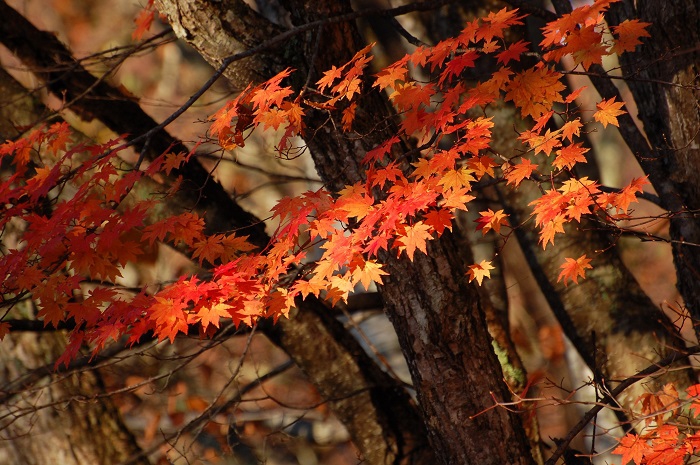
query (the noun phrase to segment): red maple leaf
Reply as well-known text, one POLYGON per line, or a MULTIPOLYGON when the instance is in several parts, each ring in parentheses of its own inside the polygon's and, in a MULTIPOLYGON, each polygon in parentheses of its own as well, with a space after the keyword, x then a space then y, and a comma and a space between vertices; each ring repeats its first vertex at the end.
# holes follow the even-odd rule
POLYGON ((138 15, 134 20, 136 27, 132 34, 132 40, 140 40, 143 36, 150 28, 152 24, 155 17, 154 0, 149 0, 146 6, 142 9, 140 11, 138 15))
POLYGON ((622 455, 622 464, 625 465, 631 461, 635 463, 635 465, 641 465, 645 453, 650 450, 650 448, 646 441, 633 434, 628 434, 621 439, 617 448, 612 451, 613 454, 622 455))
POLYGON ((431 209, 425 216, 425 223, 431 226, 435 230, 438 235, 441 235, 444 231, 446 229, 452 230, 452 220, 454 216, 449 210, 445 209, 431 209))
POLYGON ((520 61, 520 55, 528 50, 528 47, 530 43, 523 40, 517 42, 510 45, 508 49, 502 52, 497 55, 497 62, 506 65, 512 60, 516 61, 520 61))

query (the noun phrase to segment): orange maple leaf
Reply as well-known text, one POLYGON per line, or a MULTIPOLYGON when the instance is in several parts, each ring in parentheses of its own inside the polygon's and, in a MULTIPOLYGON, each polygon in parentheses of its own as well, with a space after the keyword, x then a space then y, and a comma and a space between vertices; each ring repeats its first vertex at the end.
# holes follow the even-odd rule
POLYGON ((205 261, 213 265, 224 253, 223 234, 217 234, 205 237, 194 243, 194 250, 192 257, 196 259, 199 259, 200 265, 205 261))
POLYGON ((445 81, 449 81, 453 77, 457 77, 462 73, 464 69, 474 67, 475 61, 478 57, 478 53, 473 50, 468 50, 468 51, 455 57, 448 62, 444 70, 441 74, 438 84, 442 85, 445 81))
POLYGON ((546 67, 531 68, 517 74, 506 84, 506 101, 513 101, 516 106, 520 108, 523 116, 531 116, 536 119, 543 114, 551 110, 554 102, 564 102, 561 93, 565 88, 564 84, 560 82, 560 74, 546 67))
POLYGON ((564 103, 571 103, 575 101, 578 97, 587 87, 588 86, 583 86, 573 91, 568 95, 564 101, 564 103))
POLYGON ((440 205, 444 208, 451 209, 457 209, 467 211, 467 205, 470 201, 475 199, 475 197, 466 193, 469 192, 469 188, 461 188, 459 189, 451 189, 443 193, 443 201, 440 205))
POLYGON ((425 214, 425 223, 431 226, 435 230, 438 235, 441 235, 444 231, 446 229, 452 230, 452 220, 454 216, 449 210, 440 208, 442 209, 434 210, 434 209, 425 214))
POLYGON ((657 427, 664 424, 666 415, 674 413, 680 407, 679 396, 677 391, 672 383, 667 383, 662 389, 655 393, 643 393, 636 402, 642 404, 641 412, 645 417, 645 424, 648 425, 655 421, 657 427))
POLYGON ((435 90, 431 84, 420 85, 414 82, 410 82, 406 83, 399 83, 395 84, 395 90, 389 97, 401 112, 412 108, 416 109, 422 105, 429 106, 431 97, 435 94, 435 90))
POLYGON ((357 102, 352 102, 348 107, 343 110, 342 115, 342 121, 341 119, 343 130, 348 132, 352 130, 352 124, 355 118, 355 114, 357 105, 357 102))
POLYGON ((352 272, 352 278, 353 282, 360 282, 366 290, 369 290, 370 285, 373 281, 378 284, 382 284, 382 280, 381 276, 389 274, 381 269, 383 265, 371 260, 367 260, 361 265, 356 267, 352 272))
POLYGON ((376 76, 376 80, 372 87, 379 87, 380 90, 384 90, 387 87, 393 87, 396 81, 406 81, 408 72, 407 64, 409 59, 409 55, 405 55, 402 59, 385 68, 374 76, 376 76))
MULTIPOLYGON (((390 182, 394 183, 400 179, 405 180, 403 173, 397 166, 396 162, 392 161, 385 167, 377 170, 374 174, 371 179, 371 187, 378 186, 381 188, 385 187, 386 182, 390 182)), ((368 179, 369 181, 369 174, 368 179)))
POLYGON ((517 188, 522 181, 522 180, 529 178, 538 165, 532 163, 527 159, 521 156, 521 163, 517 165, 507 164, 505 165, 504 172, 507 184, 514 184, 517 188))
POLYGON ((466 167, 461 168, 456 170, 449 170, 442 175, 438 181, 438 185, 442 185, 445 189, 450 189, 457 190, 463 188, 469 188, 471 182, 477 181, 472 175, 473 171, 466 167))
POLYGON ((636 46, 641 44, 640 37, 650 37, 649 32, 645 29, 651 25, 651 23, 642 22, 636 18, 632 20, 626 20, 612 28, 614 33, 617 37, 615 43, 611 49, 611 52, 619 54, 626 52, 632 52, 635 50, 636 46))
POLYGON ((48 142, 48 149, 54 154, 58 154, 59 151, 66 150, 68 144, 71 138, 71 131, 70 126, 65 122, 60 123, 54 123, 46 132, 46 142, 48 142))
POLYGON ((562 51, 570 51, 576 65, 581 64, 586 71, 592 64, 602 64, 602 57, 611 54, 601 42, 602 36, 601 32, 597 30, 597 24, 591 24, 582 28, 576 29, 569 35, 567 45, 562 51))
POLYGON ((476 41, 483 39, 487 42, 491 41, 494 37, 501 38, 503 37, 503 31, 510 26, 522 24, 520 20, 524 16, 517 16, 518 9, 508 10, 505 7, 497 12, 490 12, 486 17, 482 19, 483 24, 476 33, 476 41))
POLYGON ((593 117, 605 127, 609 124, 619 127, 617 116, 627 113, 625 111, 620 109, 624 106, 624 102, 615 102, 615 97, 613 97, 608 100, 604 100, 597 104, 598 111, 594 113, 593 117))
POLYGON ((542 243, 544 250, 550 241, 553 245, 556 233, 565 233, 563 226, 566 220, 565 215, 561 213, 557 213, 554 218, 547 222, 543 224, 540 233, 540 240, 542 243))
POLYGON ((586 163, 586 159, 584 155, 590 149, 582 147, 582 143, 577 143, 564 147, 557 152, 557 156, 553 162, 554 166, 559 169, 567 168, 571 168, 578 162, 586 163))
POLYGON ((341 196, 336 203, 336 209, 347 212, 347 218, 355 217, 359 220, 363 218, 369 213, 374 201, 372 197, 368 195, 365 189, 358 185, 353 186, 349 186, 340 191, 341 196))
POLYGON ((251 93, 250 101, 255 109, 255 114, 259 115, 267 111, 273 106, 281 106, 284 99, 294 92, 288 87, 284 87, 280 85, 282 80, 290 76, 293 70, 287 67, 285 70, 281 71, 276 75, 255 88, 251 93))
POLYGON ((213 325, 214 327, 218 328, 220 324, 220 318, 228 318, 231 316, 229 310, 231 306, 221 301, 210 305, 205 305, 200 308, 196 315, 205 330, 209 325, 213 325))
POLYGON ((554 114, 553 110, 550 111, 546 113, 545 113, 534 121, 536 122, 535 126, 530 130, 534 133, 539 133, 542 128, 546 125, 554 114))
POLYGON ((138 15, 134 20, 136 27, 132 34, 132 40, 140 40, 143 36, 150 28, 153 22, 155 17, 154 0, 149 0, 146 6, 140 11, 138 15))
POLYGON ((561 129, 563 137, 573 143, 573 136, 580 136, 580 131, 583 126, 579 118, 574 119, 576 120, 569 121, 564 124, 561 129))
POLYGON ((322 289, 318 282, 313 282, 301 279, 297 280, 292 288, 292 293, 301 293, 302 297, 306 298, 310 293, 318 297, 322 289))
POLYGON ((260 114, 260 117, 255 120, 262 125, 262 129, 272 128, 277 131, 281 125, 288 122, 287 112, 279 108, 271 108, 266 111, 260 114))
POLYGON ((505 66, 510 60, 519 61, 520 59, 520 55, 528 50, 528 47, 530 43, 523 40, 517 42, 510 45, 507 50, 502 52, 497 55, 497 62, 501 63, 505 66))
POLYGON ((633 202, 638 202, 636 194, 643 191, 642 187, 649 183, 646 177, 641 177, 639 178, 634 178, 629 185, 624 188, 618 193, 611 197, 611 204, 625 213, 628 213, 629 204, 633 202))
POLYGON ((561 267, 562 270, 558 277, 557 282, 560 282, 563 278, 565 286, 568 286, 568 279, 578 284, 578 277, 585 278, 585 269, 592 269, 592 266, 590 265, 591 259, 586 258, 586 253, 580 257, 576 259, 570 258, 565 258, 565 263, 561 267))
POLYGON ((341 78, 345 66, 338 68, 334 65, 332 65, 331 69, 323 73, 323 77, 317 81, 318 88, 320 92, 323 92, 327 87, 331 87, 333 85, 334 81, 341 78))
POLYGON ((490 261, 483 260, 478 264, 470 265, 467 274, 469 277, 469 283, 476 279, 479 285, 481 285, 483 280, 485 277, 490 278, 490 270, 494 269, 490 261))
POLYGON ((171 171, 179 169, 182 164, 189 159, 191 153, 180 152, 179 154, 169 153, 165 155, 165 159, 162 167, 166 174, 166 175, 170 175, 171 171))
POLYGON ((481 156, 477 156, 470 158, 467 162, 467 167, 472 170, 473 170, 478 180, 487 174, 494 178, 493 166, 494 167, 499 165, 489 156, 485 155, 481 156))
POLYGON ((399 254, 404 250, 409 258, 412 262, 416 248, 426 254, 426 241, 432 239, 430 232, 431 227, 422 221, 419 221, 411 226, 406 226, 403 234, 399 234, 396 240, 401 244, 398 248, 399 254))
POLYGON ((542 136, 537 136, 527 132, 522 135, 530 136, 525 141, 533 149, 535 156, 541 152, 548 156, 549 156, 554 149, 562 145, 559 139, 559 130, 552 133, 550 129, 547 129, 546 133, 542 136))

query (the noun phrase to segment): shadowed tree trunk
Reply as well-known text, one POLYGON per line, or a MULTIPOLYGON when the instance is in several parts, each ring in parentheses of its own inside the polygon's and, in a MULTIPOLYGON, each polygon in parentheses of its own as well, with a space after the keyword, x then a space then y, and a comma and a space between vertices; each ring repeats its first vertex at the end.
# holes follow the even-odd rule
MULTIPOLYGON (((652 0, 625 0, 613 5, 607 17, 613 26, 629 19, 637 19, 651 23, 649 30, 651 37, 636 53, 627 53, 620 57, 623 74, 637 104, 638 114, 650 146, 646 154, 634 145, 630 147, 638 158, 645 157, 640 162, 660 197, 663 208, 672 213, 670 220, 670 232, 679 290, 694 321, 700 320, 700 220, 700 57, 700 3, 696 0, 671 0, 660 2, 652 0)), ((696 334, 700 334, 700 327, 695 324, 696 334)))
MULTIPOLYGON (((377 367, 317 301, 298 302, 301 312, 273 327, 262 327, 270 338, 284 348, 315 384, 347 427, 367 463, 435 463, 432 451, 421 441, 426 434, 441 463, 532 463, 520 419, 504 409, 491 409, 494 400, 510 400, 485 322, 486 297, 465 281, 465 264, 473 262, 458 230, 428 244, 428 255, 417 254, 414 263, 388 254, 382 257, 390 273, 382 289, 388 315, 396 329, 413 378, 425 426, 421 425, 409 395, 377 367)), ((636 368, 614 349, 632 346, 649 359, 658 359, 654 346, 670 347, 676 344, 671 331, 659 326, 658 314, 613 253, 601 254, 605 263, 592 272, 583 286, 565 288, 555 283, 559 271, 558 254, 573 256, 609 247, 608 237, 592 232, 564 240, 545 254, 535 253, 531 264, 542 269, 539 283, 560 298, 564 309, 558 314, 589 365, 607 378, 628 375, 636 368), (595 303, 590 295, 601 296, 595 303)), ((653 84, 664 79, 685 84, 697 76, 697 48, 679 49, 675 39, 662 38, 654 53, 669 53, 671 65, 654 62, 636 94, 639 101, 649 92, 660 99, 661 116, 646 114, 645 126, 656 155, 666 157, 653 159, 639 153, 645 167, 666 167, 651 178, 669 210, 681 213, 671 221, 680 289, 691 311, 700 316, 696 286, 700 261, 691 242, 700 243, 697 231, 697 144, 690 143, 698 134, 688 127, 698 127, 697 101, 673 94, 677 88, 653 84)), ((242 1, 158 0, 178 36, 191 43, 215 67, 233 53, 255 48, 285 29, 256 14, 242 1)), ((361 161, 366 152, 396 133, 393 114, 385 96, 375 91, 364 96, 357 111, 357 133, 349 136, 336 130, 325 111, 309 110, 305 123, 311 130, 306 141, 325 185, 335 191, 366 176, 361 161)), ((320 72, 346 62, 363 45, 352 22, 340 22, 309 29, 278 46, 228 67, 226 77, 241 90, 251 81, 261 81, 289 66, 300 71, 293 80, 297 90, 320 77, 320 72)), ((153 122, 138 112, 139 106, 114 89, 90 83, 91 76, 74 67, 77 87, 71 88, 70 73, 50 73, 51 64, 72 58, 55 48, 56 42, 39 35, 24 39, 4 2, 0 2, 0 10, 6 19, 0 32, 4 42, 18 55, 30 56, 40 44, 57 55, 47 61, 28 61, 55 94, 71 98, 87 92, 90 105, 84 109, 123 134, 126 121, 150 128, 153 122), (92 91, 112 100, 109 105, 92 97, 92 91)), ((181 197, 167 208, 193 208, 207 215, 208 233, 243 226, 260 248, 269 241, 259 221, 238 207, 194 160, 180 171, 195 190, 202 187, 202 197, 181 197)), ((675 1, 665 7, 648 1, 626 2, 626 14, 648 17, 661 22, 654 34, 678 34, 679 14, 697 24, 697 5, 675 1)), ((98 403, 75 420, 79 428, 91 428, 107 437, 112 430, 114 450, 128 450, 131 438, 120 428, 107 404, 98 403), (104 426, 94 424, 104 414, 104 426)), ((352 11, 348 2, 279 1, 291 12, 291 23, 299 26, 352 11)), ((99 379, 72 375, 68 389, 86 395, 100 389, 99 379)), ((162 130, 148 139, 153 157, 176 142, 162 130)), ((515 208, 524 217, 527 193, 523 190, 515 208)), ((674 378, 679 388, 689 383, 685 372, 674 378)), ((74 452, 76 458, 92 463, 88 452, 74 452)), ((59 438, 74 437, 73 429, 64 427, 59 438)), ((51 354, 42 364, 56 356, 51 347, 34 355, 51 354)), ((623 401, 627 406, 639 392, 630 391, 623 401)), ((105 448, 97 456, 109 456, 113 449, 105 448)), ((628 75, 634 75, 632 64, 626 63, 628 75)), ((8 364, 6 376, 17 376, 8 364)), ((537 240, 523 236, 531 246, 537 240)), ((13 453, 30 452, 29 446, 13 453)), ((28 459, 15 454, 20 463, 28 459)))

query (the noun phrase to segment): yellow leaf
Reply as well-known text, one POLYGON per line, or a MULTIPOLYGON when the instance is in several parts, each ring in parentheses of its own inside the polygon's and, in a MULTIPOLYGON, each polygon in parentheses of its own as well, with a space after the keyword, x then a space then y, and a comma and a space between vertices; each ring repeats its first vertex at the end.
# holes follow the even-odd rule
POLYGON ((483 260, 478 264, 470 265, 467 274, 469 277, 469 283, 476 279, 479 285, 481 285, 483 280, 485 277, 490 278, 490 270, 495 268, 491 265, 491 261, 483 260))

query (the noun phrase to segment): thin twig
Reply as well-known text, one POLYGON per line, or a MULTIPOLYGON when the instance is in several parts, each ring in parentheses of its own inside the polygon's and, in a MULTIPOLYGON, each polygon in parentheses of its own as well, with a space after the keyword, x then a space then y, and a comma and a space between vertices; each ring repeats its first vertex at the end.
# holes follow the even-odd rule
POLYGON ((700 346, 696 346, 680 351, 675 351, 665 357, 661 360, 640 371, 635 375, 624 380, 614 389, 610 393, 610 397, 606 398, 600 403, 592 407, 561 441, 552 455, 545 463, 545 465, 555 465, 557 461, 564 453, 570 443, 601 410, 614 401, 615 398, 625 390, 634 384, 647 377, 655 374, 677 361, 694 354, 700 353, 700 346))

